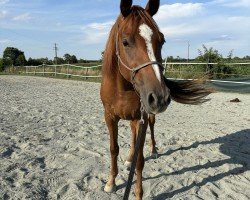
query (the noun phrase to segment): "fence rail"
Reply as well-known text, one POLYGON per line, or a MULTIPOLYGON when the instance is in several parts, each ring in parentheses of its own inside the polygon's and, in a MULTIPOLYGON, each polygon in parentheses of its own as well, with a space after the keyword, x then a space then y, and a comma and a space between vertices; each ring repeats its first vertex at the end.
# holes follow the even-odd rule
MULTIPOLYGON (((205 81, 208 82, 212 82, 225 83, 240 84, 246 85, 250 85, 250 82, 233 81, 219 80, 215 80, 209 79, 205 81)), ((184 81, 189 80, 187 81, 197 80, 199 79, 188 79, 174 78, 167 78, 171 80, 184 81)))
MULTIPOLYGON (((163 64, 168 77, 175 80, 191 80, 198 79, 195 77, 203 77, 210 73, 208 66, 215 66, 221 64, 224 66, 236 67, 238 69, 247 69, 247 73, 243 74, 236 73, 230 72, 231 73, 221 72, 223 73, 217 72, 213 72, 215 76, 226 77, 235 77, 239 76, 244 77, 250 77, 250 62, 240 63, 214 63, 184 62, 164 62, 163 64), (182 78, 183 73, 185 75, 186 72, 187 77, 183 76, 182 78)), ((76 77, 88 79, 89 78, 101 78, 101 65, 89 66, 81 66, 69 64, 55 65, 48 65, 45 64, 37 66, 25 66, 25 70, 21 73, 42 75, 44 76, 49 74, 56 77, 57 75, 69 77, 76 77)), ((210 77, 211 78, 206 78, 208 82, 229 83, 233 84, 250 85, 250 82, 246 81, 246 82, 241 81, 225 80, 220 80, 210 77)))
POLYGON ((197 62, 165 62, 163 63, 167 72, 167 76, 171 78, 172 78, 195 79, 200 78, 217 81, 216 79, 220 79, 237 78, 242 77, 246 78, 250 77, 250 62, 238 63, 232 63, 234 62, 226 63, 223 62, 219 63, 197 62))
POLYGON ((209 63, 205 62, 207 63, 201 62, 202 63, 196 62, 198 63, 188 62, 166 62, 164 63, 165 67, 167 65, 216 65, 220 64, 229 65, 250 65, 250 62, 244 63, 209 63))
POLYGON ((100 75, 88 75, 89 71, 89 70, 100 69, 102 65, 90 66, 87 67, 83 66, 74 65, 70 64, 54 65, 50 65, 42 64, 44 65, 32 66, 25 66, 25 73, 28 74, 32 74, 36 75, 37 74, 41 74, 45 75, 46 74, 52 74, 56 77, 58 75, 63 75, 69 77, 73 77, 90 78, 99 78, 102 76, 100 75), (73 69, 78 69, 85 70, 84 72, 83 70, 84 75, 80 74, 68 73, 70 72, 68 71, 73 69), (64 68, 66 68, 66 72, 61 72, 61 71, 65 71, 65 69, 63 70, 61 69, 64 68), (46 68, 50 68, 50 71, 46 71, 46 68), (38 69, 41 69, 42 67, 42 71, 38 71, 38 69), (30 69, 34 69, 32 70, 30 72, 30 69), (61 68, 60 70, 58 69, 61 68), (52 69, 54 70, 51 70, 52 69))

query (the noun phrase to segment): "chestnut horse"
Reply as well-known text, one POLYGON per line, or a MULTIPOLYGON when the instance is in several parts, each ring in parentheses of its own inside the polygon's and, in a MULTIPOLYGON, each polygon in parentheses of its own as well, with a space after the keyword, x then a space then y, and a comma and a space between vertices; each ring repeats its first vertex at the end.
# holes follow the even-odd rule
MULTIPOLYGON (((143 194, 142 185, 142 172, 144 165, 143 149, 147 126, 150 125, 151 130, 153 130, 155 114, 165 111, 171 99, 181 103, 192 104, 199 104, 208 100, 204 98, 211 92, 201 85, 195 82, 183 82, 181 83, 168 80, 163 75, 163 71, 161 53, 161 49, 164 42, 164 36, 159 30, 157 25, 152 16, 156 14, 159 8, 160 0, 149 0, 145 9, 138 6, 132 6, 132 0, 121 0, 120 8, 121 12, 111 30, 104 54, 102 69, 102 81, 100 94, 104 108, 106 124, 108 128, 110 137, 111 168, 109 177, 104 189, 107 192, 112 192, 116 190, 115 179, 118 173, 117 158, 119 153, 118 138, 118 122, 120 119, 129 120, 132 132, 132 137, 130 153, 127 158, 126 164, 130 165, 135 151, 135 144, 138 134, 139 123, 142 116, 144 120, 141 137, 141 143, 136 164, 136 177, 135 194, 137 199, 142 199, 143 194)), ((156 153, 154 137, 153 142, 152 153, 156 153)))

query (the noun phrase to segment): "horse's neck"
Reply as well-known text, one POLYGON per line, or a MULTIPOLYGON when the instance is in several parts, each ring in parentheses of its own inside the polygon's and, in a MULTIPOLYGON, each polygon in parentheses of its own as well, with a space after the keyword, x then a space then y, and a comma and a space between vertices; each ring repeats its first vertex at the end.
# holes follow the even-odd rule
POLYGON ((118 69, 119 69, 117 65, 116 77, 115 75, 116 90, 119 92, 124 92, 126 91, 135 92, 133 85, 128 81, 124 78, 118 69))

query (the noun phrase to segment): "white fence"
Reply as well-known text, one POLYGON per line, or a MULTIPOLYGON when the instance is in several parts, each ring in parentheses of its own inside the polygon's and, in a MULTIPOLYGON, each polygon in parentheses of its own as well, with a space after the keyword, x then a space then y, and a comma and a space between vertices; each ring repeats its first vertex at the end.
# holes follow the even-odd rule
MULTIPOLYGON (((87 67, 68 64, 58 65, 50 65, 42 64, 44 65, 34 66, 25 66, 26 70, 25 71, 26 74, 35 74, 33 75, 40 74, 40 75, 51 74, 55 76, 59 75, 63 75, 69 77, 79 77, 87 79, 88 78, 101 78, 100 71, 102 65, 91 66, 87 67), (68 72, 71 70, 72 72, 72 69, 80 69, 85 70, 80 74, 76 74, 68 72), (92 70, 95 69, 98 73, 98 68, 99 70, 99 74, 97 75, 89 75, 90 70, 92 70), (61 68, 64 68, 63 72, 62 72, 61 68)), ((180 66, 185 66, 206 65, 204 66, 213 65, 217 65, 221 63, 201 63, 181 62, 164 62, 163 65, 164 65, 166 70, 170 72, 180 72, 178 71, 171 71, 171 68, 175 68, 173 66, 177 65, 180 66)), ((213 82, 228 83, 237 84, 241 84, 250 85, 250 82, 233 81, 221 80, 213 80, 209 79, 206 81, 213 82)), ((223 63, 223 65, 230 66, 240 66, 245 65, 250 68, 250 63, 246 62, 248 63, 223 63)), ((194 79, 173 78, 170 79, 175 80, 192 80, 194 79)), ((244 76, 250 77, 250 74, 246 75, 241 75, 244 76)), ((233 74, 228 74, 231 75, 235 75, 233 74)))
MULTIPOLYGON (((205 65, 206 67, 206 73, 210 72, 209 71, 208 66, 211 65, 217 65, 222 64, 225 66, 239 66, 237 67, 245 66, 250 67, 250 62, 240 63, 203 63, 185 62, 166 62, 166 61, 163 63, 166 71, 174 73, 174 72, 179 73, 182 71, 175 71, 173 70, 175 65, 180 66, 190 66, 201 65, 205 65)), ((233 81, 225 80, 218 80, 208 79, 205 81, 210 82, 227 83, 235 84, 250 85, 250 82, 233 81)), ((230 73, 232 74, 222 74, 225 75, 231 76, 235 75, 243 77, 249 77, 250 79, 250 74, 234 74, 230 73)), ((195 80, 193 79, 173 78, 168 78, 174 80, 195 80)), ((219 73, 213 73, 219 75, 221 74, 219 73)), ((204 72, 200 72, 203 73, 204 75, 204 72)))
POLYGON ((68 64, 58 65, 50 65, 42 64, 44 65, 34 66, 25 66, 25 73, 28 74, 35 74, 33 75, 40 74, 44 75, 47 74, 51 74, 55 76, 55 77, 58 75, 64 75, 68 77, 70 76, 74 77, 91 78, 99 78, 102 76, 100 75, 88 75, 90 69, 100 69, 102 65, 93 66, 87 67, 80 66, 68 64), (81 69, 85 70, 84 75, 82 75, 70 73, 69 72, 69 71, 74 68, 81 69), (62 71, 61 69, 62 67, 66 69, 66 73, 64 72, 60 72, 62 71), (46 72, 46 68, 50 68, 49 72, 48 69, 46 72), (54 70, 51 70, 52 69, 54 70))

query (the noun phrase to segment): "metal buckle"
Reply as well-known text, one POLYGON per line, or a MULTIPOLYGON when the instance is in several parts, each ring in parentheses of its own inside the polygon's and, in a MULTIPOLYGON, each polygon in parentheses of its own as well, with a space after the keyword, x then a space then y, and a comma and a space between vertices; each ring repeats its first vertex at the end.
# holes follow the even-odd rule
POLYGON ((145 110, 144 109, 143 103, 141 99, 140 98, 141 105, 140 109, 141 115, 140 123, 144 124, 144 122, 143 115, 145 110))

